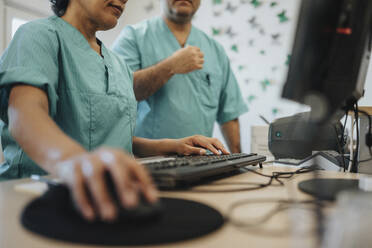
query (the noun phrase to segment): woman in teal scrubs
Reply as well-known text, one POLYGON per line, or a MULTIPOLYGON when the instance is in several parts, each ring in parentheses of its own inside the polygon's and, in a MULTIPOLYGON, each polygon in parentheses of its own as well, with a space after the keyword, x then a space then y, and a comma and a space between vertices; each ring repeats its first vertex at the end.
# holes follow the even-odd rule
POLYGON ((117 211, 107 193, 103 178, 105 171, 109 171, 112 175, 124 207, 135 207, 138 201, 138 191, 142 191, 149 202, 157 201, 157 192, 146 170, 131 157, 132 152, 139 157, 174 153, 181 154, 204 154, 206 148, 217 154, 218 150, 228 153, 218 140, 199 136, 195 136, 177 140, 166 139, 160 140, 150 140, 133 136, 135 126, 137 105, 133 91, 133 82, 132 73, 124 61, 105 47, 96 37, 96 31, 114 28, 124 9, 127 0, 51 0, 53 10, 57 16, 31 22, 22 26, 16 33, 12 42, 0 59, 0 118, 5 124, 1 135, 6 163, 0 167, 0 179, 27 177, 32 174, 43 174, 47 172, 61 179, 70 187, 74 199, 85 218, 92 220, 98 215, 102 220, 114 220, 117 211), (92 206, 85 193, 84 184, 88 187, 93 197, 96 208, 92 206))

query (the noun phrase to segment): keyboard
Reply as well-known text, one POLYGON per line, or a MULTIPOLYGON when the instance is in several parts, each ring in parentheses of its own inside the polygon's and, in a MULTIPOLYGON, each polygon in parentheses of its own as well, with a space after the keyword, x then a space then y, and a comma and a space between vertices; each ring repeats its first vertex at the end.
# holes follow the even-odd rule
POLYGON ((159 188, 174 188, 183 187, 189 184, 192 184, 196 182, 200 182, 205 178, 230 172, 249 165, 253 165, 262 164, 267 158, 256 154, 236 153, 237 154, 223 155, 186 156, 156 157, 140 160, 140 162, 146 166, 152 175, 159 188))

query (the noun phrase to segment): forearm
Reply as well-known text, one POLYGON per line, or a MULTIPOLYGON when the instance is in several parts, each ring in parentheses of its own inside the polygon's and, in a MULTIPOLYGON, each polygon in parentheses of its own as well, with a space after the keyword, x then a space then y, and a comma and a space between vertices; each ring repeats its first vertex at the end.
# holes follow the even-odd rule
POLYGON ((171 153, 172 149, 171 145, 173 144, 171 139, 164 139, 154 140, 137 137, 133 137, 133 152, 136 156, 141 157, 145 157, 161 155, 167 155, 171 153))
MULTIPOLYGON (((63 133, 53 120, 48 116, 48 105, 37 101, 31 96, 27 96, 28 92, 23 89, 13 89, 11 93, 8 110, 10 132, 17 142, 33 161, 34 161, 45 170, 53 174, 56 172, 54 165, 58 162, 79 154, 85 151, 83 147, 63 133)), ((34 90, 40 91, 38 88, 34 90)))
POLYGON ((137 101, 145 100, 152 95, 162 87, 174 74, 171 64, 172 62, 170 58, 167 58, 157 64, 142 70, 136 71, 134 74, 134 90, 136 97, 137 101))
POLYGON ((241 152, 240 135, 240 128, 239 121, 240 120, 236 119, 225 123, 221 126, 221 130, 227 144, 232 154, 233 153, 239 153, 241 152))

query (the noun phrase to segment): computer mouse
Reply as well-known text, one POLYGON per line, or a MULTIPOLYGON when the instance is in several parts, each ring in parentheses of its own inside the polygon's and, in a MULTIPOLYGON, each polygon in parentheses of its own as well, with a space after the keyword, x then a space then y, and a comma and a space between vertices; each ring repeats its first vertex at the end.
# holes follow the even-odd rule
POLYGON ((141 191, 139 194, 138 205, 132 208, 124 208, 122 205, 118 195, 116 189, 113 179, 110 173, 106 171, 105 176, 105 180, 108 191, 115 205, 118 210, 118 214, 117 218, 115 222, 124 222, 133 221, 137 223, 142 222, 152 221, 157 219, 161 217, 164 211, 164 208, 160 200, 154 203, 149 203, 141 191))
MULTIPOLYGON (((118 211, 117 218, 111 223, 123 223, 132 222, 138 224, 151 222, 160 219, 165 211, 163 205, 160 200, 154 203, 149 203, 144 197, 143 193, 139 193, 139 197, 138 204, 136 207, 129 209, 123 207, 117 193, 116 188, 114 182, 110 173, 106 172, 104 177, 108 192, 114 204, 118 211)), ((61 205, 66 206, 65 210, 72 212, 72 215, 77 215, 84 220, 83 216, 70 195, 70 190, 64 185, 60 185, 58 186, 54 186, 49 188, 56 194, 61 196, 57 198, 61 201, 61 205)), ((87 196, 91 203, 93 202, 92 197, 87 187, 86 189, 87 196)), ((98 217, 94 222, 102 222, 98 217)))

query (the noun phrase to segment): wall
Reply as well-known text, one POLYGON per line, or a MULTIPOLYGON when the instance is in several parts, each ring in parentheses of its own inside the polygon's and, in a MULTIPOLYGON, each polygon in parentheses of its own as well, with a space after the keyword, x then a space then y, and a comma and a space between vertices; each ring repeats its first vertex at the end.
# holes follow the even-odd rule
MULTIPOLYGON (((240 117, 241 127, 242 147, 244 152, 250 152, 251 125, 266 125, 259 116, 263 116, 269 121, 307 109, 297 104, 285 101, 280 97, 282 88, 288 68, 288 57, 291 52, 291 48, 297 15, 300 1, 296 0, 266 1, 246 1, 236 0, 224 1, 216 0, 212 1, 204 1, 194 20, 194 24, 221 43, 224 47, 230 59, 232 68, 238 80, 244 98, 250 111, 240 117)), ((217 128, 214 136, 221 137, 217 128)))

